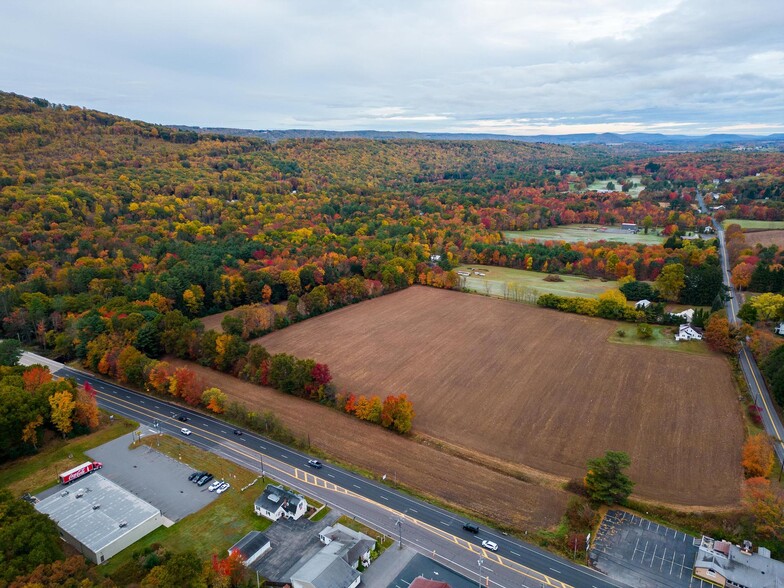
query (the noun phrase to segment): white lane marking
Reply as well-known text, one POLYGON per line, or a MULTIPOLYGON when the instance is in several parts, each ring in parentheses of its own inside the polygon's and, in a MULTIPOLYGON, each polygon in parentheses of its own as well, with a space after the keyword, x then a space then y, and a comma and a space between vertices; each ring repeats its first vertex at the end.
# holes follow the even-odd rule
POLYGON ((419 512, 413 508, 412 508, 407 509, 411 512, 415 512, 413 513, 419 512))
POLYGON ((561 571, 557 569, 550 567, 549 569, 554 572, 559 573, 561 573, 561 571))
POLYGON ((327 473, 327 476, 332 478, 336 477, 332 474, 327 473))
POLYGON ((358 489, 361 489, 360 486, 359 486, 355 484, 353 484, 353 488, 354 487, 358 489))
POLYGON ((386 501, 388 501, 388 499, 386 497, 382 496, 380 496, 380 498, 386 501))
POLYGON ((511 553, 517 556, 521 556, 522 555, 514 551, 510 550, 511 553))
POLYGON ((227 434, 227 431, 223 430, 221 430, 221 433, 226 434, 227 434))

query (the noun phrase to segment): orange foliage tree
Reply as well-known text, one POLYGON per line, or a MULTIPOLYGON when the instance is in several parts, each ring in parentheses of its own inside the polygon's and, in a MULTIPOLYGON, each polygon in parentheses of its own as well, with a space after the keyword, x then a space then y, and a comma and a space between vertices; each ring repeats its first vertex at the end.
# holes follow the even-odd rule
POLYGON ((775 460, 772 444, 766 435, 762 434, 757 434, 749 437, 744 444, 742 464, 747 478, 760 477, 767 477, 771 474, 775 460))
POLYGON ((784 495, 779 491, 773 488, 769 480, 761 477, 755 477, 746 480, 743 491, 743 501, 744 505, 753 517, 756 532, 765 538, 774 538, 780 540, 784 538, 784 495))
POLYGON ((24 389, 29 392, 36 390, 41 385, 52 381, 52 375, 48 368, 38 365, 34 365, 25 370, 22 376, 24 389))

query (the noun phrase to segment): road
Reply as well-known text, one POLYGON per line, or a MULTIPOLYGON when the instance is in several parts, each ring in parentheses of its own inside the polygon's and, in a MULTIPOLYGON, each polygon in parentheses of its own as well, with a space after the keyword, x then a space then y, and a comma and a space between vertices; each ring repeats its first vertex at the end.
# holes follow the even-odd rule
POLYGON ((497 587, 552 588, 616 588, 624 586, 586 567, 577 565, 536 547, 482 526, 477 536, 462 529, 464 518, 328 463, 319 471, 306 467, 308 456, 248 431, 239 436, 233 434, 234 427, 215 418, 105 381, 86 373, 25 351, 20 363, 24 365, 40 364, 48 366, 55 376, 73 378, 79 385, 87 381, 97 390, 97 400, 100 408, 138 421, 151 435, 159 431, 177 436, 185 425, 193 434, 181 438, 199 447, 220 455, 256 472, 266 474, 349 515, 382 532, 401 539, 405 545, 472 579, 479 580, 478 559, 482 557, 482 585, 497 587), (498 543, 499 549, 496 553, 480 547, 484 538, 498 543), (185 423, 178 421, 174 415, 186 415, 189 420, 185 423))
MULTIPOLYGON (((784 427, 775 409, 767 387, 757 364, 745 341, 741 346, 739 354, 739 364, 756 405, 760 407, 760 412, 765 430, 772 439, 774 449, 780 463, 784 465, 784 427)), ((728 320, 735 325, 738 321, 739 296, 732 283, 723 227, 713 219, 713 224, 715 228, 719 243, 723 280, 729 291, 729 298, 726 303, 728 320)), ((704 203, 698 194, 701 208, 704 208, 704 203)))

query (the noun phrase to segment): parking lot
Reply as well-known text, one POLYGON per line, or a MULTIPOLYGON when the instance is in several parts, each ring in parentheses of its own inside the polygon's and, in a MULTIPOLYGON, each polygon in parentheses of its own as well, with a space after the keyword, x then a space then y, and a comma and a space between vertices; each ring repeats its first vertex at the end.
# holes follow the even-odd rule
POLYGON ((188 480, 188 475, 194 471, 190 466, 146 446, 141 446, 132 450, 128 448, 133 440, 131 433, 89 451, 90 458, 103 463, 101 474, 161 510, 163 516, 175 522, 190 514, 199 510, 219 497, 214 493, 208 491, 209 484, 200 487, 188 480))
POLYGON ((699 539, 676 530, 627 512, 611 509, 602 521, 591 548, 591 561, 596 568, 611 577, 636 588, 670 587, 675 588, 709 588, 709 584, 692 577, 692 568, 699 539))

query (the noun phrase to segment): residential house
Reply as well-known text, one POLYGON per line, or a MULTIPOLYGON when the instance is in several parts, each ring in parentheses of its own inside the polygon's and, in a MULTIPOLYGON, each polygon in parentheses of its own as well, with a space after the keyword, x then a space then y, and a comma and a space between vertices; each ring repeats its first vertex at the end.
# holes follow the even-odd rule
POLYGON ((328 526, 319 533, 319 539, 326 546, 332 546, 328 551, 325 547, 322 551, 333 553, 344 559, 352 568, 358 568, 359 562, 366 568, 370 563, 371 550, 375 547, 376 541, 367 535, 344 526, 338 523, 333 526, 328 526))
POLYGON ((675 340, 679 341, 702 340, 703 337, 701 329, 692 326, 688 324, 679 325, 679 332, 675 336, 675 340))
POLYGON ((291 588, 354 588, 359 585, 361 578, 360 573, 349 565, 341 558, 331 554, 319 552, 291 575, 291 588))
POLYGON ((269 539, 262 533, 258 531, 251 531, 238 542, 228 549, 229 556, 237 550, 243 558, 243 565, 249 566, 265 553, 271 549, 271 545, 269 539))
POLYGON ((774 331, 776 334, 784 336, 784 322, 780 322, 774 329, 774 331))
POLYGON ((639 229, 636 223, 622 223, 621 228, 622 230, 626 230, 632 232, 637 233, 639 229))
POLYGON ((671 316, 679 317, 686 320, 688 324, 692 324, 694 313, 694 309, 688 309, 677 313, 669 313, 673 315, 671 316))
POLYGON ((652 304, 650 300, 645 299, 641 299, 643 300, 639 300, 635 305, 635 309, 642 309, 647 308, 652 304))
POLYGON ((287 490, 281 486, 269 484, 265 489, 262 495, 257 498, 254 504, 254 510, 257 515, 266 517, 271 520, 276 521, 283 517, 289 519, 298 520, 307 510, 307 502, 303 496, 287 490))
POLYGON ((431 255, 430 256, 430 261, 436 263, 441 261, 442 257, 440 254, 433 254, 431 255))
POLYGON ((703 536, 693 564, 693 576, 718 586, 728 586, 740 588, 773 588, 784 585, 784 563, 770 558, 770 550, 759 546, 757 553, 752 553, 750 541, 744 541, 743 547, 734 545, 729 542, 715 540, 709 537, 703 536))

